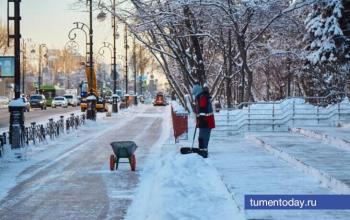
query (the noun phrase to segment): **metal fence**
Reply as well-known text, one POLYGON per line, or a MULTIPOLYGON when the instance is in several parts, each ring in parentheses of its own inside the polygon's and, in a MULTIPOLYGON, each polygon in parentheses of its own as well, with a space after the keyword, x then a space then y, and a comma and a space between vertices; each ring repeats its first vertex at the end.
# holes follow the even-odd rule
POLYGON ((281 101, 271 102, 244 102, 232 109, 224 109, 219 113, 215 114, 217 128, 213 132, 220 132, 225 131, 233 133, 237 133, 247 131, 288 131, 289 128, 296 126, 334 126, 342 122, 350 122, 350 102, 344 98, 346 95, 339 93, 334 93, 324 97, 292 97, 281 101), (326 103, 334 103, 329 105, 326 106, 326 103))
MULTIPOLYGON (((36 122, 32 122, 29 126, 24 127, 21 133, 21 140, 22 146, 30 145, 31 144, 35 145, 42 142, 49 140, 53 140, 61 135, 65 133, 69 133, 77 129, 85 123, 85 115, 83 114, 79 116, 72 113, 65 121, 64 116, 60 116, 60 119, 56 121, 52 118, 49 119, 48 123, 44 124, 37 124, 36 122)), ((0 137, 0 158, 4 153, 4 146, 8 141, 8 132, 4 132, 0 137)))

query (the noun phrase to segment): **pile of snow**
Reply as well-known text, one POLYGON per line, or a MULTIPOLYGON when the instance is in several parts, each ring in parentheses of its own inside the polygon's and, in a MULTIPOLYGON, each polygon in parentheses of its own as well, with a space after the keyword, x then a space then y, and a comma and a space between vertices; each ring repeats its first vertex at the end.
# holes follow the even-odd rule
POLYGON ((137 220, 138 219, 142 220, 173 219, 218 219, 222 220, 229 219, 244 219, 243 214, 239 212, 236 204, 231 195, 227 190, 216 169, 209 165, 198 154, 182 155, 172 152, 162 157, 154 166, 145 169, 142 177, 143 181, 139 187, 132 204, 128 211, 127 219, 137 220))
POLYGON ((9 107, 25 107, 25 104, 22 98, 20 98, 18 99, 13 100, 9 103, 9 107))

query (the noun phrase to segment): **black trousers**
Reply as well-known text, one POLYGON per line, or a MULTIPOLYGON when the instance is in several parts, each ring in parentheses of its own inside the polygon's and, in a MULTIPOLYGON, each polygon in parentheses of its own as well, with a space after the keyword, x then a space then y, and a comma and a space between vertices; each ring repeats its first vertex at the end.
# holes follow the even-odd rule
POLYGON ((210 138, 211 130, 210 128, 199 128, 199 135, 198 140, 199 144, 199 148, 203 149, 207 149, 208 147, 209 142, 210 138))

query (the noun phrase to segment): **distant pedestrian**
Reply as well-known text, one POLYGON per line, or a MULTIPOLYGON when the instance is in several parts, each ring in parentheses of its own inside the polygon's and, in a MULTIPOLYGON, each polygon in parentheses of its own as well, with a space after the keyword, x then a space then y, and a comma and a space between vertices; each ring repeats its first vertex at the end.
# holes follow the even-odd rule
POLYGON ((204 158, 208 158, 208 146, 210 138, 211 130, 211 129, 215 128, 215 121, 213 111, 209 89, 207 85, 208 84, 204 84, 202 91, 202 92, 197 95, 195 99, 195 103, 196 103, 195 107, 196 111, 195 110, 196 116, 196 125, 198 129, 199 127, 199 133, 198 142, 201 154, 204 158))

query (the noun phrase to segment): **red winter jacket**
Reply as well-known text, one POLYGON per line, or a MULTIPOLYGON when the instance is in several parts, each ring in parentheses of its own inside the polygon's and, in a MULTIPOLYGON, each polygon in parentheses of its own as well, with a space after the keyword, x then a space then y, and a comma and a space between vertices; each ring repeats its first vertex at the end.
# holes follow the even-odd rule
POLYGON ((215 122, 212 105, 211 101, 211 97, 207 91, 205 91, 196 96, 196 106, 197 124, 197 128, 208 128, 212 129, 215 128, 215 122))

